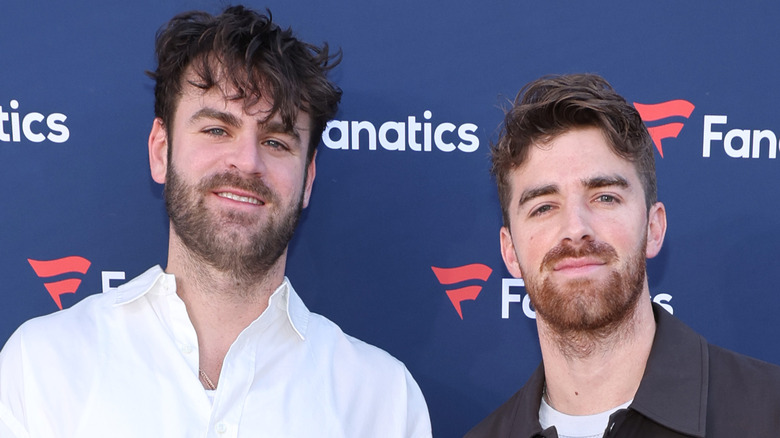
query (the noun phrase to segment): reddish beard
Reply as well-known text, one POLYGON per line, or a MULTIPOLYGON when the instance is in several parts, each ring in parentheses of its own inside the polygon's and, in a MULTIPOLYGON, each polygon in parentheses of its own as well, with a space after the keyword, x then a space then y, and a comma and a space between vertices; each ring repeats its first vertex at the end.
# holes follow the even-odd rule
POLYGON ((538 275, 525 276, 526 288, 537 313, 550 328, 561 336, 580 335, 608 335, 632 315, 643 289, 646 266, 645 256, 646 240, 644 240, 636 252, 629 255, 626 261, 622 263, 615 249, 609 244, 602 242, 588 241, 580 247, 575 247, 568 243, 561 243, 546 254, 540 267, 538 275), (556 263, 568 258, 587 257, 594 258, 614 267, 604 282, 591 279, 573 279, 560 284, 555 283, 550 275, 556 263))

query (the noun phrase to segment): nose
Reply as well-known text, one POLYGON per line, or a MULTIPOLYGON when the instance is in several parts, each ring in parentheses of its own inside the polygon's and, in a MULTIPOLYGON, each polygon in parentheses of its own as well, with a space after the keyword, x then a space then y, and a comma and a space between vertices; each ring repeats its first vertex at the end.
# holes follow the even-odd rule
POLYGON ((571 205, 565 208, 561 216, 563 219, 561 234, 563 241, 568 241, 573 244, 577 245, 587 241, 593 240, 593 230, 591 226, 591 214, 586 205, 571 205))
POLYGON ((230 168, 237 169, 240 173, 249 174, 263 174, 265 170, 264 165, 265 165, 261 150, 261 146, 255 136, 251 135, 245 135, 237 138, 226 157, 227 164, 230 168))

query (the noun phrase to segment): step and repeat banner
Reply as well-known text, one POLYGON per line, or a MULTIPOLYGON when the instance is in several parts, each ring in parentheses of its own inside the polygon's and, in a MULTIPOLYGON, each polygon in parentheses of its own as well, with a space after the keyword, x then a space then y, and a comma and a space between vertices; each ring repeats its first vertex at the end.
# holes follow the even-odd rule
MULTIPOLYGON (((309 307, 338 323, 348 333, 383 348, 406 363, 427 397, 436 437, 459 437, 518 389, 540 361, 534 314, 521 283, 509 277, 499 254, 500 213, 495 186, 489 175, 489 144, 496 139, 504 108, 526 82, 549 73, 595 72, 604 76, 640 111, 655 141, 660 197, 667 207, 669 227, 663 251, 648 264, 651 296, 713 343, 780 364, 780 286, 780 161, 777 156, 780 131, 780 3, 707 1, 601 2, 430 1, 346 2, 250 0, 247 6, 270 9, 276 22, 293 28, 302 39, 342 49, 343 61, 332 76, 344 92, 341 109, 319 147, 317 176, 311 201, 290 248, 289 277, 309 307)), ((154 68, 153 43, 156 30, 176 13, 192 9, 220 12, 227 3, 220 1, 171 0, 46 2, 7 0, 0 5, 0 243, 0 345, 24 320, 72 306, 87 295, 110 290, 167 258, 167 222, 161 188, 150 178, 146 144, 153 117, 153 82, 144 72, 154 68)), ((67 344, 68 332, 50 333, 67 344)))

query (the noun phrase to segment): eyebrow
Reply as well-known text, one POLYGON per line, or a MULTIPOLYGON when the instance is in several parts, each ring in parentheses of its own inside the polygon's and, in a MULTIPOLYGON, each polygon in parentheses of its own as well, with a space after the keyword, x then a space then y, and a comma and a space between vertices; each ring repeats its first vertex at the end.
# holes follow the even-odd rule
POLYGON ((288 128, 284 126, 286 125, 280 121, 271 120, 266 122, 259 122, 259 124, 264 126, 264 127, 268 132, 289 135, 300 141, 300 135, 297 128, 294 125, 288 128))
POLYGON ((553 184, 550 184, 542 186, 524 190, 519 197, 518 206, 519 207, 532 200, 539 197, 558 193, 559 189, 557 185, 553 184))
POLYGON ((611 176, 598 176, 581 181, 584 186, 589 189, 601 188, 614 186, 622 188, 629 188, 630 185, 627 179, 621 176, 617 175, 611 176))
MULTIPOLYGON (((582 185, 588 189, 595 189, 614 186, 624 188, 630 188, 629 180, 617 175, 612 176, 598 176, 582 180, 582 185)), ((519 207, 536 198, 559 193, 559 187, 555 184, 549 184, 524 190, 520 196, 517 205, 519 207)))
POLYGON ((239 127, 243 124, 240 119, 234 115, 227 112, 217 110, 213 108, 205 107, 194 113, 189 119, 189 123, 193 123, 201 119, 213 119, 218 120, 232 127, 239 127))

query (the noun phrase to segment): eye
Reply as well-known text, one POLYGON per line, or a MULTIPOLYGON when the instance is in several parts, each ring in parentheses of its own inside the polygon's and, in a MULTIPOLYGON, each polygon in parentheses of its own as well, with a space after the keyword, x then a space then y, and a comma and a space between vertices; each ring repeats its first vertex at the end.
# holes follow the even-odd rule
POLYGON ((531 211, 530 216, 533 217, 540 216, 552 210, 552 206, 548 204, 545 204, 531 211))
POLYGON ((289 150, 288 146, 284 143, 280 141, 273 139, 269 139, 264 142, 264 144, 273 149, 278 150, 289 150))
POLYGON ((203 132, 209 135, 217 137, 221 137, 227 135, 227 131, 225 129, 217 127, 211 127, 213 128, 208 128, 205 130, 203 132))
POLYGON ((597 197, 596 200, 598 202, 611 204, 612 203, 618 203, 620 202, 618 198, 612 195, 606 194, 602 194, 597 197))

